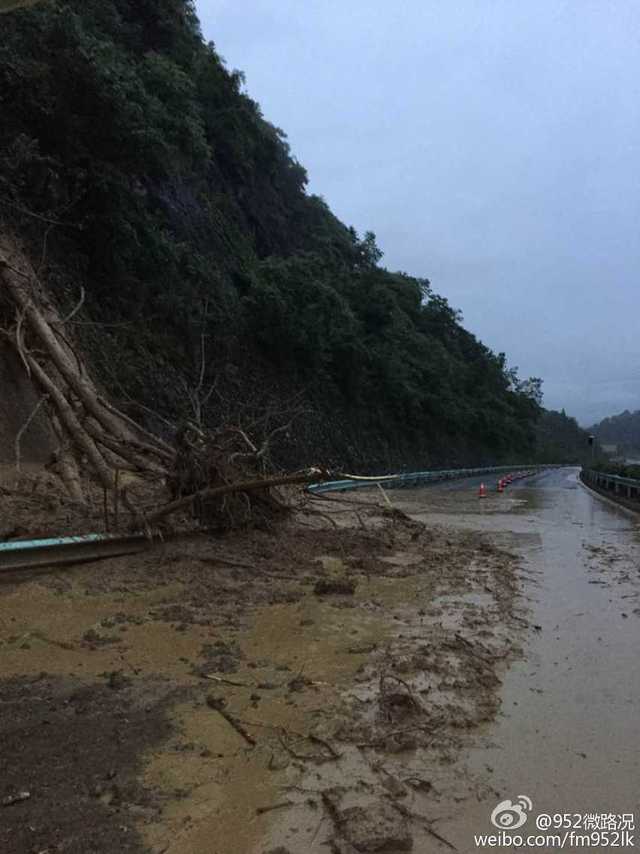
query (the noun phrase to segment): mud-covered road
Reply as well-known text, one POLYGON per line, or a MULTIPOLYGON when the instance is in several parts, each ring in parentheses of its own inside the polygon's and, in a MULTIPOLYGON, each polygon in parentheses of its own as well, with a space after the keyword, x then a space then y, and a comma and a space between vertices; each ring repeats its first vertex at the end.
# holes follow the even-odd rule
MULTIPOLYGON (((506 672, 501 692, 501 711, 496 721, 482 732, 477 744, 464 759, 475 774, 489 773, 499 799, 526 794, 533 802, 533 813, 635 813, 637 821, 640 808, 640 753, 637 748, 640 731, 640 531, 639 517, 599 498, 578 483, 577 470, 561 469, 532 478, 508 494, 516 503, 508 514, 456 517, 448 521, 457 527, 490 530, 494 542, 507 543, 523 555, 528 572, 521 590, 534 631, 528 633, 523 657, 506 672)), ((473 833, 493 833, 486 802, 470 803, 437 825, 461 851, 474 851, 473 833)), ((463 484, 449 484, 449 493, 464 489, 463 484)), ((405 509, 421 500, 413 494, 405 509)), ((428 523, 434 514, 418 515, 428 523)))
POLYGON ((326 852, 477 851, 473 834, 495 832, 489 817, 499 801, 525 795, 533 802, 532 813, 639 813, 640 542, 637 518, 599 500, 578 484, 576 469, 539 475, 499 495, 491 482, 487 499, 477 499, 477 482, 461 482, 381 496, 375 490, 313 502, 282 528, 167 545, 149 554, 47 572, 7 574, 0 585, 0 751, 4 761, 0 793, 0 851, 4 852, 151 852, 167 854, 320 854, 326 852))

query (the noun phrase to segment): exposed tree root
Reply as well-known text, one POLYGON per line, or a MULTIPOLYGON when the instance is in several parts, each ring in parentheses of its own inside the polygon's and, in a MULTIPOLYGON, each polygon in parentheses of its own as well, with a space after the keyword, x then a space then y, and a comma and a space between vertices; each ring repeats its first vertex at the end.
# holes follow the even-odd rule
POLYGON ((258 490, 265 490, 283 485, 306 484, 323 479, 319 469, 310 469, 301 472, 285 475, 260 478, 252 481, 238 482, 216 487, 207 487, 197 492, 183 497, 167 504, 148 516, 146 520, 148 524, 154 524, 162 519, 199 501, 223 497, 228 495, 252 492, 258 490))
POLYGON ((49 469, 59 477, 70 497, 79 505, 102 504, 105 525, 118 524, 121 506, 130 513, 129 525, 149 527, 188 510, 193 521, 204 526, 232 527, 252 522, 265 523, 284 512, 288 506, 276 489, 281 486, 303 484, 329 477, 317 469, 282 474, 275 472, 269 457, 271 440, 279 433, 288 430, 292 423, 281 424, 257 441, 239 424, 209 430, 202 422, 205 401, 214 389, 204 390, 206 352, 202 339, 202 362, 196 387, 186 390, 195 419, 173 433, 173 443, 155 435, 111 403, 101 394, 64 324, 85 306, 84 289, 74 309, 63 319, 17 241, 0 230, 0 319, 5 321, 0 333, 12 344, 40 400, 16 438, 16 468, 20 466, 20 440, 38 411, 44 409, 59 445, 49 469))

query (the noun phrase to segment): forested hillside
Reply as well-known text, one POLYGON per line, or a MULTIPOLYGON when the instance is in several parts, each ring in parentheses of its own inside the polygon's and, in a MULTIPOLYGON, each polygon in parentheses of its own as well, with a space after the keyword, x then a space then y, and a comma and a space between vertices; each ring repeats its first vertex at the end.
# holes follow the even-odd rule
POLYGON ((537 437, 537 453, 536 457, 540 462, 563 463, 584 463, 591 461, 593 452, 589 442, 589 432, 579 427, 578 422, 563 411, 543 410, 536 429, 537 437))
POLYGON ((630 456, 640 456, 640 410, 632 412, 626 410, 620 414, 606 418, 591 428, 592 432, 596 435, 600 443, 609 444, 618 444, 620 453, 630 456))
POLYGON ((364 469, 522 459, 533 456, 540 399, 540 382, 520 382, 502 354, 494 354, 461 325, 460 314, 424 280, 386 270, 373 233, 360 236, 336 218, 322 198, 306 193, 307 174, 289 150, 284 132, 270 124, 244 90, 242 72, 228 70, 214 46, 203 41, 193 4, 184 0, 53 0, 3 15, 0 42, 0 214, 3 230, 19 236, 41 278, 65 313, 71 311, 84 291, 84 302, 68 324, 110 395, 152 421, 154 428, 202 413, 207 420, 262 421, 271 428, 295 416, 291 429, 280 436, 282 453, 292 464, 321 460, 364 469))

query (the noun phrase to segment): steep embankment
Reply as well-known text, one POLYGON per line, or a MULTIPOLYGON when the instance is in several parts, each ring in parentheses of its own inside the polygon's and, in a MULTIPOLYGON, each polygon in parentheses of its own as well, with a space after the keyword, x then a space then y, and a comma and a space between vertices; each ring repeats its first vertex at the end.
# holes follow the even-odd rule
MULTIPOLYGON (((192 3, 181 0, 52 0, 4 15, 0 59, 0 213, 2 230, 18 235, 62 314, 76 304, 82 286, 87 298, 69 325, 109 393, 139 416, 141 404, 173 422, 201 413, 212 422, 231 418, 267 431, 294 418, 293 429, 280 435, 280 455, 293 465, 321 460, 360 468, 476 462, 531 456, 537 415, 536 384, 520 383, 503 356, 492 353, 460 325, 460 316, 424 280, 384 270, 373 233, 361 237, 337 220, 321 198, 306 194, 306 170, 291 156, 284 133, 265 120, 258 105, 244 93, 242 73, 228 70, 212 45, 204 43, 192 3)), ((164 422, 147 413, 156 428, 164 422)))

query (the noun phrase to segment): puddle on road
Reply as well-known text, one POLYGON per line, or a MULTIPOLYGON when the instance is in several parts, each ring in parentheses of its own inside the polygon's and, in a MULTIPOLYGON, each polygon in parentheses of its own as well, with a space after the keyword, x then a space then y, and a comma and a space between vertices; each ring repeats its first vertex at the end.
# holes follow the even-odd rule
POLYGON ((128 672, 140 668, 153 672, 181 675, 185 673, 184 657, 192 657, 206 636, 202 630, 199 637, 176 634, 169 624, 144 622, 150 609, 168 598, 175 599, 183 595, 183 584, 163 585, 138 595, 88 595, 82 585, 65 584, 63 595, 37 582, 25 582, 0 598, 0 651, 3 677, 44 672, 53 675, 73 675, 78 678, 94 676, 122 668, 128 672), (117 618, 126 610, 126 620, 117 618))

